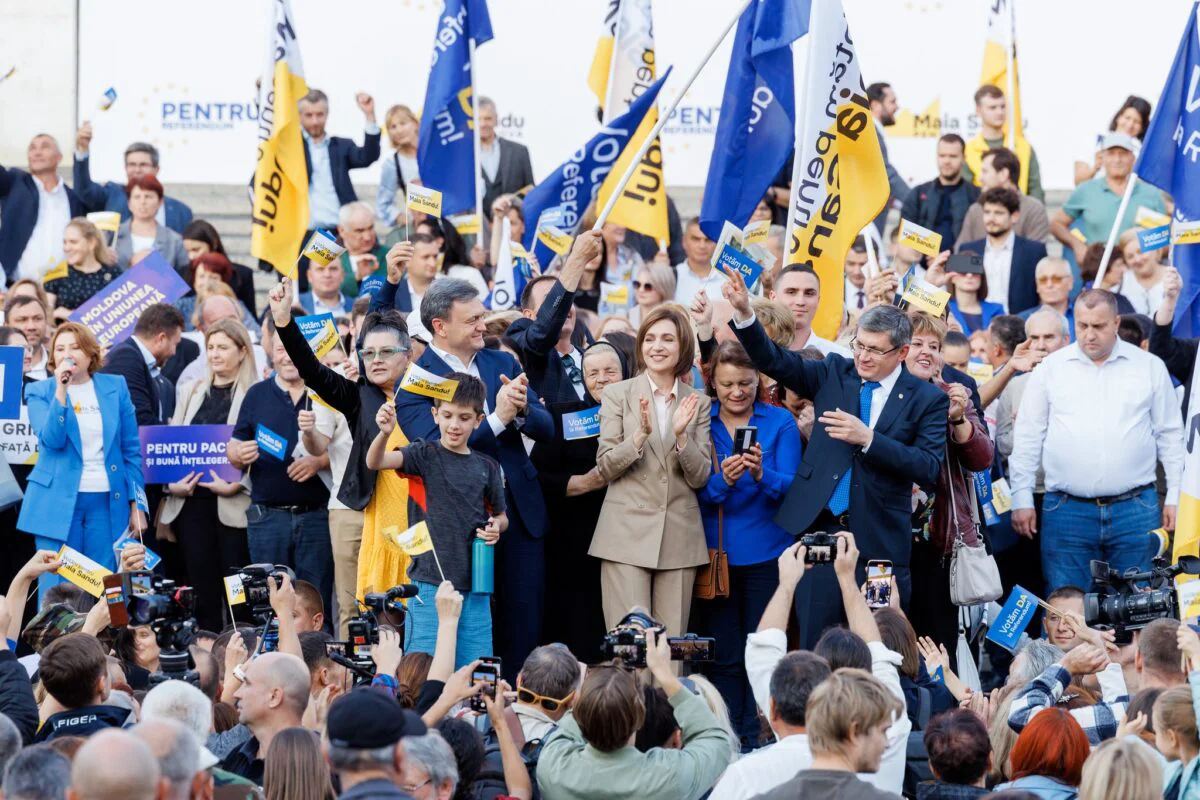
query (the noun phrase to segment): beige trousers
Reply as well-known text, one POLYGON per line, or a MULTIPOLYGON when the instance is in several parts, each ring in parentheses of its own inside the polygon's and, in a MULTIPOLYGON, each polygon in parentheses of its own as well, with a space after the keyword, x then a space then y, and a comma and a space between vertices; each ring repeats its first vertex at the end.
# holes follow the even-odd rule
POLYGON ((604 560, 601 564, 602 607, 607 627, 611 629, 636 606, 646 609, 652 617, 665 625, 669 636, 682 636, 687 630, 697 568, 655 570, 604 560))
POLYGON ((334 578, 338 612, 337 635, 338 639, 345 639, 348 632, 348 621, 357 614, 358 608, 356 597, 358 574, 358 559, 364 523, 364 512, 348 509, 330 509, 329 514, 329 526, 334 564, 334 578))

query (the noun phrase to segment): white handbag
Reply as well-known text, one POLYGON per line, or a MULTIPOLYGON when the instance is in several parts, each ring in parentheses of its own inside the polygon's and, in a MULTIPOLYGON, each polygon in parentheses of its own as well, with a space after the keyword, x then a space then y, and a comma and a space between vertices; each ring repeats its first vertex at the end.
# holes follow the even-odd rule
MULTIPOLYGON (((958 524, 953 479, 949 480, 952 521, 956 536, 950 562, 950 593, 952 602, 958 606, 967 606, 990 602, 998 599, 1004 594, 998 567, 993 556, 987 552, 980 535, 978 544, 971 546, 963 538, 958 524)), ((967 481, 970 491, 972 518, 978 534, 980 526, 973 481, 967 481)), ((953 466, 963 472, 956 462, 953 466)))

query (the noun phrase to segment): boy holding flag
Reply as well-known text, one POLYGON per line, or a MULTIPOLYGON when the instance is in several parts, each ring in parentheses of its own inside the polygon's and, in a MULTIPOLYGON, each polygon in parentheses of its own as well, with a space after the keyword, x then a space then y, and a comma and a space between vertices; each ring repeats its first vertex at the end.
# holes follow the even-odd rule
MULTIPOLYGON (((386 443, 397 421, 394 403, 382 404, 376 418, 380 431, 367 452, 367 466, 374 470, 394 469, 423 479, 426 496, 428 542, 415 543, 408 551, 414 558, 408 574, 423 596, 432 597, 443 580, 449 580, 465 597, 458 629, 456 660, 459 667, 492 652, 490 596, 472 591, 472 548, 475 537, 493 546, 507 526, 503 480, 498 462, 468 447, 470 436, 484 419, 485 386, 478 378, 462 373, 452 373, 443 383, 449 391, 435 398, 432 411, 441 435, 437 442, 419 441, 389 453, 386 443)), ((433 606, 413 603, 408 606, 413 634, 409 650, 433 653, 437 632, 437 617, 433 606)))

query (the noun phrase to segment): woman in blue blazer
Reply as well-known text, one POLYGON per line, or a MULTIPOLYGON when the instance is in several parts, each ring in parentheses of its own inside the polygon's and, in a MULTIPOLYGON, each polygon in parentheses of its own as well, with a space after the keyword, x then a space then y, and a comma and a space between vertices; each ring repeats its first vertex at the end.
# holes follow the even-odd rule
MULTIPOLYGON (((146 504, 136 415, 124 377, 97 373, 103 363, 100 347, 90 330, 81 324, 68 322, 57 327, 50 344, 48 367, 55 376, 32 384, 25 390, 29 420, 38 437, 39 458, 30 476, 17 527, 36 536, 37 548, 57 551, 64 543, 112 571, 117 571, 113 544, 127 527, 138 535, 147 529, 146 504)), ((53 575, 42 575, 41 591, 59 581, 53 575)))
POLYGON ((979 330, 987 330, 993 317, 1005 314, 1005 310, 1002 304, 987 301, 988 289, 986 274, 968 274, 950 273, 950 288, 952 296, 948 306, 950 312, 961 326, 964 334, 969 335, 979 330))
POLYGON ((759 373, 740 343, 735 341, 720 344, 710 360, 709 393, 713 397, 710 426, 714 472, 698 493, 708 549, 720 546, 727 552, 729 567, 729 596, 696 603, 697 614, 707 620, 709 633, 716 639, 716 658, 706 672, 727 703, 732 725, 745 744, 756 742, 759 730, 756 703, 744 669, 744 641, 755 629, 778 583, 777 559, 796 538, 773 521, 802 460, 802 444, 796 420, 788 410, 761 402, 759 373), (738 427, 756 427, 755 447, 734 456, 734 436, 738 427))

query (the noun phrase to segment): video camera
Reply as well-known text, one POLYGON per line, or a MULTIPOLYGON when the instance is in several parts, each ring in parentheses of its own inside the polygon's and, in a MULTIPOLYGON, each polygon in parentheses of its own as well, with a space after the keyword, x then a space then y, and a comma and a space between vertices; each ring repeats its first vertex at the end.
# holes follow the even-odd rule
POLYGON ((364 607, 359 614, 348 622, 347 640, 326 642, 326 654, 330 659, 352 671, 356 677, 356 683, 370 682, 375 676, 375 666, 370 653, 370 646, 379 643, 380 616, 387 618, 400 637, 404 641, 407 609, 400 600, 418 596, 418 587, 413 584, 401 584, 390 589, 386 592, 370 592, 365 594, 360 604, 364 607))
POLYGON ((259 563, 245 566, 237 571, 241 578, 241 583, 245 598, 245 607, 254 620, 260 623, 271 618, 274 614, 270 604, 270 590, 268 581, 273 577, 277 578, 286 574, 294 585, 297 579, 293 570, 285 565, 259 563))
MULTIPOLYGON (((646 668, 647 630, 654 630, 661 633, 666 627, 643 611, 632 611, 623 618, 618 625, 609 631, 603 640, 602 647, 605 660, 620 659, 627 667, 646 668)), ((671 651, 671 659, 688 663, 697 662, 712 662, 715 658, 715 639, 688 633, 681 637, 668 637, 667 641, 671 651)))
POLYGON ((160 670, 150 675, 150 685, 156 685, 170 679, 183 680, 198 686, 199 678, 188 650, 197 628, 197 623, 194 617, 195 593, 191 586, 178 587, 173 580, 167 579, 147 570, 139 570, 104 576, 104 590, 112 627, 149 626, 154 633, 160 650, 159 658, 160 670))
POLYGON ((1141 629, 1155 619, 1179 616, 1173 579, 1179 574, 1200 575, 1200 556, 1181 556, 1176 564, 1169 564, 1166 558, 1161 556, 1154 559, 1152 568, 1145 573, 1131 569, 1122 574, 1111 568, 1107 562, 1092 559, 1090 566, 1092 577, 1099 591, 1085 594, 1083 599, 1085 623, 1090 627, 1107 626, 1115 632, 1117 644, 1131 644, 1133 632, 1141 629))

